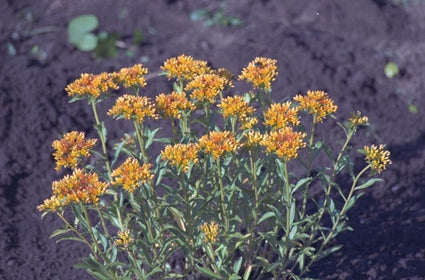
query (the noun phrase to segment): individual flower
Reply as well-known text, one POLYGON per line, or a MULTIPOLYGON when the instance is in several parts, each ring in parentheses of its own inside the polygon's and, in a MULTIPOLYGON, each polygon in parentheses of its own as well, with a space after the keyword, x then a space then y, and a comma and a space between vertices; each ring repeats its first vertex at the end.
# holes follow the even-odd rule
POLYGON ((102 73, 97 75, 85 73, 83 73, 80 77, 66 87, 66 91, 70 97, 78 96, 81 97, 89 97, 98 98, 102 93, 106 93, 110 90, 115 90, 120 87, 115 83, 113 74, 107 73, 102 73))
POLYGON ((362 116, 361 112, 360 111, 356 111, 358 112, 352 114, 350 118, 348 120, 350 127, 357 127, 361 125, 367 125, 368 123, 368 117, 366 116, 362 116))
POLYGON ((239 78, 241 80, 245 79, 246 80, 253 85, 254 88, 262 90, 269 92, 271 91, 271 83, 275 80, 278 73, 277 70, 277 61, 273 59, 261 57, 257 57, 251 62, 249 64, 246 68, 244 68, 239 78))
POLYGON ((298 156, 298 150, 306 146, 303 140, 306 136, 306 133, 292 131, 294 130, 290 127, 285 127, 276 131, 269 132, 271 133, 265 135, 263 140, 261 141, 261 145, 266 147, 267 153, 275 153, 278 157, 288 161, 298 156))
POLYGON ((386 151, 384 145, 381 144, 379 147, 375 145, 367 146, 364 147, 365 159, 369 165, 370 165, 373 171, 373 172, 380 173, 385 170, 388 165, 392 163, 390 159, 390 153, 387 149, 386 151))
POLYGON ((171 165, 173 165, 180 169, 183 169, 186 173, 189 169, 189 165, 192 163, 198 163, 198 158, 197 156, 198 152, 198 148, 195 144, 192 143, 188 144, 180 144, 170 145, 166 146, 164 150, 161 153, 162 158, 169 161, 171 165))
POLYGON ((53 182, 52 187, 53 193, 52 200, 45 205, 56 205, 59 200, 62 207, 67 205, 80 203, 87 204, 97 205, 100 197, 104 194, 109 186, 107 183, 99 181, 98 175, 95 173, 86 173, 80 169, 75 169, 71 175, 66 175, 62 180, 53 182))
POLYGON ((258 119, 255 117, 246 117, 241 120, 241 129, 245 130, 246 129, 251 129, 258 123, 258 119))
POLYGON ((122 247, 127 248, 134 242, 134 238, 131 237, 130 231, 129 229, 125 229, 127 230, 117 232, 117 237, 114 242, 114 245, 118 247, 122 247))
POLYGON ((318 123, 322 122, 325 117, 337 111, 337 105, 335 105, 333 100, 328 97, 328 94, 323 91, 308 91, 306 96, 298 95, 293 98, 294 100, 299 102, 300 109, 307 111, 311 114, 315 116, 318 123))
POLYGON ((178 93, 180 92, 173 92, 170 94, 161 94, 156 97, 156 108, 159 114, 166 118, 174 118, 179 119, 182 117, 181 112, 184 111, 192 111, 196 109, 195 105, 188 101, 184 92, 178 93))
POLYGON ((115 79, 118 83, 123 85, 125 88, 136 87, 142 87, 146 86, 146 81, 144 76, 148 73, 148 69, 144 68, 142 64, 135 64, 134 66, 127 68, 123 68, 121 69, 117 72, 113 74, 113 75, 115 79))
POLYGON ((224 87, 226 83, 226 79, 216 74, 202 74, 197 76, 186 85, 185 90, 190 91, 192 89, 191 98, 200 102, 205 102, 214 103, 217 95, 224 90, 224 87))
POLYGON ((220 68, 216 70, 211 70, 210 73, 215 74, 225 79, 226 80, 225 84, 225 88, 228 88, 233 86, 232 79, 233 81, 234 76, 230 71, 230 70, 224 68, 220 68))
POLYGON ((259 146, 265 138, 265 135, 264 135, 257 131, 250 131, 245 134, 244 133, 244 137, 245 141, 243 142, 243 146, 249 149, 251 149, 259 146))
POLYGON ((53 195, 49 198, 44 200, 43 204, 40 205, 36 208, 41 212, 55 212, 62 207, 62 204, 60 200, 54 195, 53 195))
POLYGON ((88 157, 90 154, 90 150, 93 148, 97 141, 97 139, 85 139, 85 135, 84 132, 72 131, 73 132, 66 133, 61 140, 57 140, 53 141, 52 146, 55 150, 53 154, 56 164, 55 170, 59 171, 63 167, 76 168, 81 158, 88 157))
POLYGON ((217 107, 221 108, 223 117, 225 118, 234 117, 241 121, 245 119, 249 116, 247 115, 253 114, 255 110, 254 107, 250 106, 247 102, 243 100, 243 97, 239 96, 228 96, 230 97, 223 98, 220 104, 217 105, 217 107))
POLYGON ((160 68, 165 72, 168 79, 176 78, 178 80, 186 80, 184 81, 190 80, 199 75, 209 72, 210 68, 207 65, 207 61, 195 60, 190 56, 183 55, 177 57, 171 58, 165 61, 163 66, 160 68))
POLYGON ((135 191, 138 187, 139 188, 141 183, 145 183, 149 180, 153 179, 154 175, 152 174, 150 169, 152 165, 146 163, 141 166, 137 159, 132 157, 128 157, 124 163, 112 172, 112 179, 113 177, 112 185, 122 185, 125 190, 131 193, 135 191))
POLYGON ((300 121, 298 116, 299 108, 298 106, 292 106, 292 102, 289 101, 284 103, 276 103, 272 104, 266 111, 264 115, 265 124, 275 129, 283 128, 291 124, 294 125, 299 125, 300 121))
POLYGON ((111 115, 117 118, 122 118, 136 120, 139 124, 143 123, 145 117, 150 117, 156 119, 157 117, 154 106, 149 97, 141 96, 136 96, 127 94, 117 98, 115 105, 108 111, 108 115, 111 115))
POLYGON ((203 136, 199 139, 198 147, 206 153, 211 155, 215 160, 221 157, 224 153, 231 152, 236 152, 240 145, 234 136, 228 131, 212 131, 208 134, 203 136))
POLYGON ((205 222, 200 226, 201 231, 205 234, 204 242, 215 243, 219 232, 219 228, 218 224, 213 221, 209 223, 205 222))

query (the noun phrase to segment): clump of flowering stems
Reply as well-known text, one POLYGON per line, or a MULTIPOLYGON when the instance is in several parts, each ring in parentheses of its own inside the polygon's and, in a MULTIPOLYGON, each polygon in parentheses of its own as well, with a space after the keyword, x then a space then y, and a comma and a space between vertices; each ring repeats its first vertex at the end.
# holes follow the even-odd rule
POLYGON ((86 139, 84 132, 72 131, 53 143, 56 170, 68 169, 70 174, 52 183, 52 195, 37 208, 44 214, 53 213, 63 221, 64 227, 55 231, 51 236, 85 243, 91 251, 76 267, 85 269, 96 279, 195 279, 203 277, 210 279, 301 279, 307 275, 312 264, 342 247, 330 242, 341 232, 350 229, 347 223, 347 213, 361 196, 363 190, 381 179, 366 177, 383 172, 391 162, 383 145, 365 146, 360 152, 365 155, 365 165, 354 168, 349 153, 350 143, 360 126, 368 125, 368 119, 357 111, 342 124, 334 115, 338 107, 326 92, 309 91, 282 102, 273 102, 272 85, 277 75, 277 60, 258 57, 247 66, 238 77, 252 85, 252 91, 239 95, 233 86, 233 75, 225 69, 212 70, 206 62, 182 55, 168 60, 161 66, 162 74, 174 83, 173 91, 150 99, 144 92, 148 70, 140 64, 111 73, 83 74, 66 88, 72 102, 85 99, 92 108, 98 139, 86 139), (115 98, 115 103, 107 112, 108 117, 131 123, 134 128, 120 140, 108 139, 104 122, 99 117, 98 108, 106 98, 115 98), (330 145, 317 137, 323 122, 337 122, 344 133, 343 144, 330 145), (159 118, 168 121, 173 135, 158 137, 159 128, 151 128, 159 118), (336 178, 342 171, 349 175, 348 180, 338 185, 336 178), (177 255, 185 258, 182 266, 170 266, 177 255), (152 150, 153 142, 162 147, 160 152, 152 150), (317 159, 319 155, 326 157, 328 162, 317 159), (317 195, 311 194, 314 187, 317 195))

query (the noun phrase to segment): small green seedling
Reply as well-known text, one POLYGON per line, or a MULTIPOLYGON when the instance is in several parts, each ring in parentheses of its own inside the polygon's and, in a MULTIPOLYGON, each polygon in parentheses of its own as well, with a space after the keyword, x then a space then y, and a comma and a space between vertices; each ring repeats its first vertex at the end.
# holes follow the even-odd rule
POLYGON ((384 70, 384 74, 385 72, 386 77, 390 79, 394 77, 399 73, 399 69, 396 63, 392 62, 388 62, 385 67, 384 70))
POLYGON ((225 13, 225 7, 222 3, 219 10, 215 12, 210 11, 209 8, 196 10, 192 12, 190 16, 192 21, 202 21, 204 25, 208 27, 215 26, 242 26, 242 20, 238 18, 231 15, 225 13))
POLYGON ((85 15, 81 15, 74 18, 69 22, 67 32, 68 30, 68 38, 69 42, 76 46, 79 50, 84 51, 92 51, 96 49, 98 41, 98 37, 92 33, 98 26, 98 19, 95 15, 91 14, 87 14, 85 15))

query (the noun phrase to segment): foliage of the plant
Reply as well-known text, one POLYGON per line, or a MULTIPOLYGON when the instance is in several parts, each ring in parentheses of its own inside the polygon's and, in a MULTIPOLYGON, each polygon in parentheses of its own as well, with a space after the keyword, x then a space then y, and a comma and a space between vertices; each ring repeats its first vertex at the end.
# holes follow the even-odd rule
POLYGON ((242 26, 242 20, 226 13, 226 8, 224 3, 221 3, 219 10, 213 11, 208 8, 200 9, 192 12, 190 16, 192 21, 201 21, 204 25, 208 27, 213 26, 242 26))
POLYGON ((160 94, 153 100, 143 94, 148 70, 139 64, 113 73, 84 74, 65 88, 72 100, 87 100, 93 111, 98 139, 86 139, 84 132, 72 131, 52 143, 57 170, 68 169, 71 173, 52 183, 53 195, 37 208, 44 214, 55 213, 65 225, 50 236, 85 243, 91 251, 76 267, 85 269, 97 279, 299 279, 306 277, 312 264, 341 248, 331 242, 339 233, 350 229, 347 223, 347 213, 362 195, 362 190, 371 186, 380 179, 363 177, 380 173, 390 163, 389 154, 382 145, 365 146, 361 151, 365 156, 365 166, 354 166, 350 156, 350 142, 361 124, 367 126, 368 119, 357 111, 344 123, 338 122, 333 114, 338 108, 324 91, 308 91, 306 95, 298 95, 283 102, 272 103, 272 84, 277 74, 277 60, 256 57, 237 77, 253 85, 253 91, 239 95, 233 88, 233 74, 224 69, 212 70, 206 62, 182 55, 167 60, 161 68, 163 75, 174 81, 173 92, 160 94), (134 128, 116 142, 107 138, 107 130, 98 113, 98 108, 107 97, 117 99, 107 115, 123 122, 131 122, 134 128), (324 121, 337 122, 346 138, 333 147, 316 137, 324 121), (162 118, 169 126, 149 127, 162 118), (346 173, 346 180, 338 184, 335 177, 346 173), (126 88, 126 93, 122 94, 119 88, 126 88), (162 151, 155 152, 154 145, 162 151))
POLYGON ((389 62, 385 65, 384 72, 386 76, 386 77, 390 79, 394 77, 399 73, 399 69, 396 63, 392 62, 389 62))

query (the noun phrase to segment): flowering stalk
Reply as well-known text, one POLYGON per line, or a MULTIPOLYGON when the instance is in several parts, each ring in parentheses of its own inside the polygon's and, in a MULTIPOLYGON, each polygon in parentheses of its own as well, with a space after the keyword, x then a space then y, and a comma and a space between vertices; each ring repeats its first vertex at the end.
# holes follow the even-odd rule
POLYGON ((226 203, 225 198, 224 187, 222 178, 221 169, 220 159, 218 157, 216 160, 216 163, 218 171, 217 171, 219 186, 221 200, 221 204, 222 212, 225 224, 225 230, 224 234, 227 234, 229 231, 230 226, 229 223, 228 214, 226 208, 226 203))

